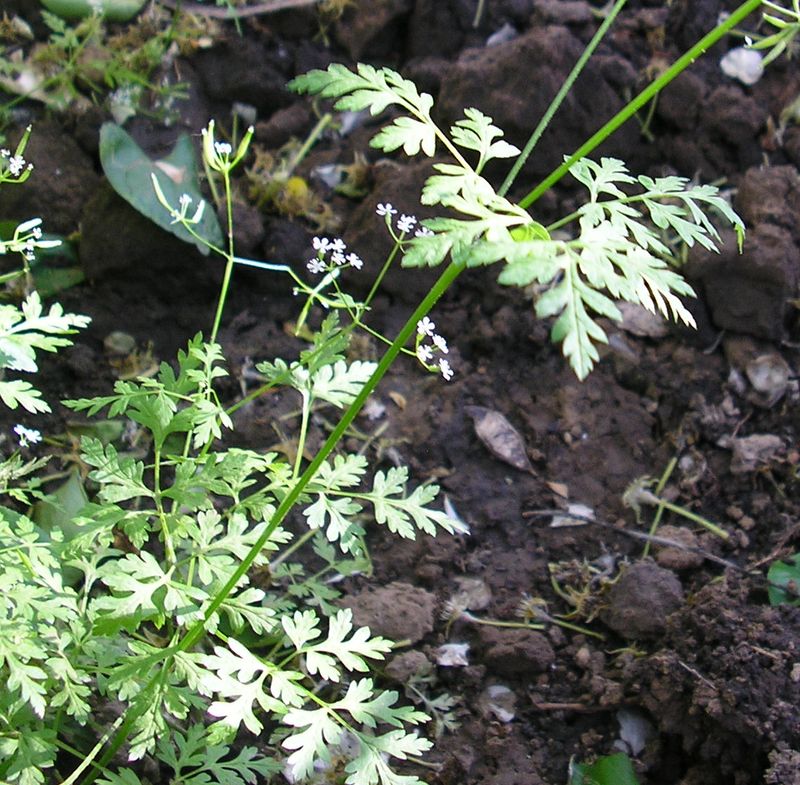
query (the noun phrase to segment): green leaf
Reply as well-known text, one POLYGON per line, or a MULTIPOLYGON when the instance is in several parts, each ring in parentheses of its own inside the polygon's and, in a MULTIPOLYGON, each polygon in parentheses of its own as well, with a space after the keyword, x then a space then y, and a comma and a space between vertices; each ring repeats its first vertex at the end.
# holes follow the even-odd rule
POLYGON ((405 154, 410 157, 415 155, 421 151, 431 158, 435 155, 436 141, 435 128, 424 122, 406 117, 395 118, 392 123, 386 126, 371 140, 370 145, 385 152, 390 152, 402 147, 405 154))
POLYGON ((81 442, 83 459, 89 466, 94 467, 89 476, 101 485, 99 496, 103 501, 114 503, 139 497, 154 498, 154 494, 143 481, 144 466, 142 462, 136 461, 132 458, 120 456, 113 445, 109 444, 104 446, 100 440, 90 437, 84 437, 81 442))
POLYGON ((244 785, 257 782, 260 776, 267 779, 281 769, 277 762, 264 758, 255 747, 243 747, 235 757, 231 757, 228 745, 210 743, 206 728, 201 725, 190 725, 185 735, 176 729, 171 735, 159 741, 157 756, 172 768, 175 775, 170 781, 184 785, 244 785))
POLYGON ((612 755, 605 756, 600 758, 592 764, 571 764, 569 785, 640 785, 636 776, 630 758, 624 753, 617 753, 612 755))
POLYGON ((475 108, 464 109, 465 119, 457 121, 451 129, 452 140, 459 146, 479 152, 479 160, 475 171, 480 172, 488 161, 493 159, 514 157, 520 154, 520 149, 498 138, 503 136, 502 130, 492 124, 492 118, 485 115, 475 108))
POLYGON ((767 576, 769 582, 768 589, 768 594, 771 605, 788 604, 796 607, 800 606, 800 551, 789 557, 784 561, 776 561, 772 563, 768 571, 767 576))
POLYGON ((51 412, 50 406, 41 398, 41 392, 33 387, 29 382, 22 380, 13 380, 11 381, 0 381, 0 398, 5 406, 12 410, 18 409, 19 405, 32 414, 51 412))
POLYGON ((375 474, 372 492, 367 494, 359 494, 357 498, 364 498, 374 505, 376 523, 385 524, 392 532, 409 539, 415 538, 417 529, 432 535, 437 534, 437 527, 441 527, 450 533, 463 533, 467 531, 463 523, 449 517, 445 513, 430 509, 426 506, 437 497, 439 489, 437 485, 426 485, 417 487, 410 495, 406 495, 406 484, 409 471, 404 467, 394 467, 385 472, 380 471, 375 474))
POLYGON ((339 541, 341 549, 346 553, 353 550, 364 533, 364 528, 353 518, 362 510, 361 506, 350 497, 338 498, 332 498, 321 492, 315 502, 304 510, 302 514, 306 517, 309 528, 323 530, 327 539, 331 542, 339 541))
POLYGON ((325 365, 311 376, 310 391, 311 400, 324 400, 338 407, 343 408, 350 405, 374 371, 377 366, 375 362, 357 361, 348 364, 343 361, 338 361, 331 365, 325 365))
POLYGON ((98 13, 105 19, 112 22, 127 22, 137 15, 147 0, 41 0, 42 4, 50 11, 67 20, 84 19, 98 13))
MULTIPOLYGON (((196 205, 203 199, 199 184, 197 166, 191 140, 184 134, 180 136, 172 152, 164 158, 156 161, 151 160, 122 128, 112 123, 104 123, 100 132, 100 159, 105 174, 115 191, 138 211, 162 228, 187 242, 192 243, 204 254, 208 254, 209 248, 202 242, 194 238, 184 226, 173 221, 172 217, 156 197, 151 178, 155 176, 168 203, 177 209, 181 195, 187 194, 196 205)), ((213 209, 206 209, 201 221, 193 227, 194 232, 210 244, 220 247, 223 243, 222 232, 213 209)))

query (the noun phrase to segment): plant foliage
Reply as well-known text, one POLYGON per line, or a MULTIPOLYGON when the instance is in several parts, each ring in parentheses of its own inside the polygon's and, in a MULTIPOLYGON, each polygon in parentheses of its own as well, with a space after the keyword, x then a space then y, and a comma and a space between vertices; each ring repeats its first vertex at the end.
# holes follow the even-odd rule
POLYGON ((562 343, 564 353, 579 378, 584 379, 598 359, 596 344, 608 341, 599 319, 621 320, 616 301, 628 301, 693 326, 693 319, 680 298, 694 294, 688 284, 669 266, 672 246, 677 243, 717 250, 718 233, 707 214, 715 211, 742 233, 744 225, 715 186, 691 184, 682 177, 633 177, 622 162, 611 158, 579 160, 569 171, 588 191, 588 200, 577 212, 545 228, 525 210, 499 194, 481 172, 490 160, 518 156, 519 150, 502 139, 502 132, 479 110, 469 107, 446 135, 432 120, 433 98, 390 69, 359 65, 355 73, 337 63, 324 70, 314 70, 290 83, 294 90, 336 99, 337 110, 368 110, 375 115, 392 105, 403 111, 372 138, 371 145, 387 153, 402 148, 406 154, 434 156, 443 147, 454 161, 435 164, 420 196, 423 205, 440 206, 463 216, 434 218, 422 222, 434 234, 414 237, 405 246, 404 266, 436 266, 448 258, 459 265, 476 266, 504 262, 499 281, 505 285, 526 286, 535 284, 542 291, 536 302, 537 316, 553 319, 552 340, 562 343), (551 232, 568 224, 577 225, 572 239, 555 239, 551 232))
MULTIPOLYGON (((409 538, 420 531, 457 530, 460 524, 428 506, 438 493, 433 485, 406 491, 407 471, 394 468, 368 479, 365 458, 343 453, 322 464, 301 499, 320 569, 307 576, 303 562, 281 558, 294 536, 280 527, 272 529, 250 572, 242 576, 227 595, 224 589, 244 557, 265 532, 278 504, 296 480, 296 470, 275 454, 219 446, 218 439, 233 423, 215 393, 214 382, 225 373, 220 348, 196 336, 179 356, 176 370, 164 363, 155 377, 117 382, 113 395, 65 402, 73 411, 130 418, 153 451, 147 462, 93 436, 84 436, 80 452, 96 494, 66 525, 55 517, 47 533, 28 517, 0 508, 0 677, 7 686, 0 697, 0 780, 23 785, 39 785, 55 763, 60 737, 79 747, 97 699, 128 709, 130 761, 156 755, 182 783, 244 785, 284 768, 297 779, 331 763, 331 746, 348 739, 353 752, 346 764, 346 782, 360 785, 414 783, 418 778, 396 774, 390 761, 422 753, 431 744, 414 729, 428 717, 412 708, 397 705, 397 693, 380 690, 368 673, 391 649, 391 642, 353 624, 351 611, 332 607, 337 592, 322 579, 363 565, 363 527, 370 518, 409 538), (184 651, 177 642, 200 621, 206 636, 184 651), (258 746, 232 746, 240 731, 260 734, 271 731, 258 746)), ((347 340, 332 317, 299 361, 265 363, 262 368, 299 393, 306 415, 312 405, 346 406, 360 389, 373 364, 343 360, 347 340)), ((134 767, 105 772, 104 785, 136 785, 142 781, 134 767)))

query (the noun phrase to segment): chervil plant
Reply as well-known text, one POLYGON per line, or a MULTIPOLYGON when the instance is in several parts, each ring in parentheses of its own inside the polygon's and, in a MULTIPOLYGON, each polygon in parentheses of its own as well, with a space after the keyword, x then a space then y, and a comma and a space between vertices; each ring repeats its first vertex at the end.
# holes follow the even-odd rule
MULTIPOLYGON (((406 468, 370 469, 366 457, 340 450, 341 439, 379 381, 402 352, 450 380, 447 341, 437 333, 428 311, 467 267, 500 262, 502 284, 542 286, 536 313, 554 319, 553 334, 581 379, 589 373, 605 335, 597 317, 620 318, 614 301, 627 300, 691 323, 680 298, 691 292, 665 258, 674 239, 713 248, 718 236, 707 211, 713 210, 741 230, 741 222, 714 188, 675 178, 635 177, 621 161, 588 159, 591 150, 687 65, 760 3, 750 0, 702 40, 520 202, 508 200, 507 190, 562 98, 626 0, 617 0, 545 119, 520 154, 481 111, 471 108, 446 132, 432 120, 433 99, 391 70, 359 65, 355 73, 338 64, 294 80, 294 89, 337 99, 338 109, 401 110, 372 141, 382 151, 450 155, 450 161, 436 164, 420 201, 449 210, 452 215, 419 222, 384 203, 376 207, 395 243, 366 298, 359 302, 341 288, 341 271, 362 269, 363 260, 339 239, 316 237, 307 280, 290 267, 237 257, 233 234, 231 173, 247 154, 251 130, 236 144, 216 139, 213 123, 203 133, 205 167, 220 184, 228 237, 216 248, 194 232, 205 207, 185 195, 172 205, 155 177, 155 194, 171 218, 225 260, 225 273, 208 341, 198 335, 152 378, 117 382, 111 395, 65 402, 74 412, 129 419, 147 456, 127 454, 124 446, 85 436, 80 451, 92 499, 77 513, 44 529, 30 508, 0 507, 0 675, 7 687, 0 695, 0 781, 33 785, 51 781, 138 785, 146 780, 136 760, 158 760, 172 783, 239 785, 279 775, 294 783, 321 771, 350 785, 415 785, 420 779, 396 771, 396 764, 424 753, 431 745, 419 731, 427 717, 379 686, 369 672, 391 649, 391 643, 354 624, 352 614, 335 603, 339 578, 369 569, 364 537, 368 524, 384 525, 400 536, 462 530, 461 524, 432 507, 438 489, 431 484, 409 488, 406 468), (259 386, 232 406, 220 397, 218 381, 227 374, 218 335, 234 270, 241 264, 289 275, 303 304, 298 325, 320 324, 297 358, 272 358, 256 364, 259 386), (297 449, 292 459, 236 447, 233 413, 248 402, 281 386, 299 402, 297 449), (406 266, 450 264, 392 340, 365 325, 365 315, 389 266, 400 257, 406 266), (548 227, 527 212, 539 195, 569 171, 587 190, 586 204, 548 227), (343 412, 331 433, 309 461, 304 456, 313 411, 328 406, 343 412), (389 348, 378 362, 347 359, 346 350, 354 329, 364 329, 389 348), (487 162, 517 158, 507 179, 498 189, 483 175, 487 162), (573 228, 570 239, 553 239, 555 229, 573 228)), ((80 325, 29 300, 23 318, 69 330, 80 325)), ((35 351, 62 345, 17 338, 12 355, 35 371, 35 351)), ((6 472, 7 494, 27 504, 19 476, 6 472)), ((12 250, 27 249, 38 223, 20 229, 12 250)), ((31 446, 37 438, 26 429, 17 432, 31 446)), ((8 317, 8 333, 18 337, 17 322, 8 317)))
MULTIPOLYGON (((0 370, 18 371, 33 373, 37 372, 36 351, 54 352, 72 343, 66 336, 89 324, 88 317, 65 313, 59 304, 53 304, 46 312, 37 293, 32 291, 20 305, 0 304, 0 370)), ((6 283, 24 276, 26 284, 30 283, 30 264, 37 250, 57 247, 61 241, 43 238, 40 217, 21 222, 16 228, 11 238, 0 242, 0 255, 18 254, 22 263, 21 267, 0 276, 0 283, 6 283)), ((11 409, 23 408, 31 413, 50 411, 49 405, 41 398, 41 393, 27 380, 1 378, 0 383, 0 400, 11 409)), ((22 184, 30 177, 34 166, 23 157, 32 130, 28 126, 14 151, 0 148, 0 184, 22 184)))
POLYGON ((599 356, 594 344, 608 340, 596 317, 622 320, 614 300, 626 300, 694 326, 694 320, 679 298, 693 293, 687 282, 668 265, 669 250, 664 236, 672 234, 691 247, 696 243, 715 251, 718 234, 705 212, 712 208, 742 233, 744 225, 714 186, 692 186, 682 177, 632 177, 622 161, 605 157, 599 163, 583 157, 570 164, 569 173, 588 189, 587 201, 578 211, 546 227, 534 220, 524 208, 502 196, 481 174, 489 160, 517 157, 520 151, 502 139, 502 131, 477 109, 469 108, 447 133, 432 120, 433 99, 391 69, 359 65, 355 73, 335 63, 325 71, 312 71, 290 83, 295 90, 337 98, 336 109, 377 113, 396 105, 402 113, 374 136, 371 145, 387 153, 402 147, 406 155, 435 155, 440 147, 452 157, 453 163, 435 163, 420 197, 423 205, 444 207, 461 214, 461 218, 438 218, 422 221, 427 232, 404 243, 403 266, 439 266, 448 256, 459 268, 505 262, 498 280, 505 285, 526 286, 537 283, 546 289, 535 302, 538 317, 555 317, 551 335, 554 341, 563 342, 563 351, 579 378, 584 379, 599 356), (572 240, 553 240, 552 231, 576 224, 572 240))
MULTIPOLYGON (((345 358, 351 334, 369 305, 345 294, 337 283, 343 268, 361 269, 362 260, 338 239, 315 238, 316 255, 306 266, 322 279, 313 287, 287 268, 235 257, 231 221, 230 173, 246 154, 250 131, 236 148, 215 139, 213 122, 204 133, 204 163, 222 179, 229 231, 225 247, 213 248, 227 260, 226 273, 209 341, 197 335, 172 365, 164 363, 154 378, 117 382, 112 395, 64 402, 76 412, 129 419, 150 451, 146 462, 94 437, 83 438, 80 455, 93 491, 92 500, 66 522, 43 529, 35 515, 0 507, 1 598, 0 675, 9 686, 0 698, 0 780, 25 785, 45 782, 49 768, 72 783, 83 777, 112 785, 141 783, 137 769, 109 765, 114 751, 126 742, 129 761, 155 756, 182 782, 238 784, 281 771, 293 782, 334 764, 332 750, 339 744, 350 753, 342 764, 348 783, 415 783, 416 777, 396 775, 391 761, 421 755, 431 744, 413 728, 428 719, 424 713, 397 703, 398 694, 378 688, 369 670, 391 650, 392 643, 354 625, 351 612, 337 607, 335 584, 342 576, 370 569, 364 543, 365 527, 371 520, 403 537, 464 529, 462 525, 430 506, 438 492, 433 484, 409 489, 407 469, 370 470, 365 456, 332 451, 341 433, 306 467, 302 461, 312 412, 322 407, 351 408, 376 370, 376 363, 345 358), (306 302, 303 319, 316 304, 330 311, 297 359, 276 358, 255 364, 262 384, 242 402, 227 408, 216 393, 216 382, 227 374, 221 347, 215 341, 235 263, 255 264, 291 274, 306 302), (294 461, 222 444, 236 408, 278 386, 294 391, 300 404, 298 444, 294 461), (279 525, 287 511, 299 505, 305 532, 298 534, 279 525), (111 729, 98 739, 91 734, 99 713, 111 713, 111 729)), ((30 336, 0 344, 22 369, 35 370, 33 349, 56 349, 56 338, 41 339, 41 331, 62 326, 55 305, 45 318, 35 293, 23 307, 30 336)), ((205 208, 182 197, 172 206, 155 179, 156 194, 170 215, 192 232, 205 208)), ((7 493, 24 503, 30 498, 12 485, 36 466, 14 461, 7 472, 7 493)), ((16 243, 27 254, 30 225, 19 228, 16 243)), ((19 425, 20 442, 32 446, 39 434, 19 425)))

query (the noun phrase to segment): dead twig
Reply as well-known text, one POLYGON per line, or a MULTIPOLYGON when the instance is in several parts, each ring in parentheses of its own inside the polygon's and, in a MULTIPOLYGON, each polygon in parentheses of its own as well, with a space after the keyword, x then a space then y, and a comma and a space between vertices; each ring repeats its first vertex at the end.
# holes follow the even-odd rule
POLYGON ((319 0, 270 0, 256 5, 237 8, 223 8, 203 5, 197 2, 180 0, 157 0, 158 4, 173 10, 180 10, 185 12, 218 19, 228 19, 232 20, 256 16, 293 8, 298 8, 316 4, 319 0))
POLYGON ((557 515, 564 518, 569 518, 593 524, 616 532, 632 538, 667 547, 671 547, 700 555, 708 560, 742 573, 751 574, 750 570, 744 568, 733 562, 718 556, 704 549, 687 545, 668 538, 627 529, 623 529, 590 516, 579 515, 556 509, 540 510, 522 512, 524 518, 553 516, 557 515))

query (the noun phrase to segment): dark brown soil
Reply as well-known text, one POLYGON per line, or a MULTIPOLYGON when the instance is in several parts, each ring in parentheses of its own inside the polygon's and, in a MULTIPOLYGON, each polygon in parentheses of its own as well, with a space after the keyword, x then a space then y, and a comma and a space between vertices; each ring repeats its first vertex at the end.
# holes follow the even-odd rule
MULTIPOLYGON (((412 363, 397 362, 376 396, 385 409, 379 419, 359 418, 361 431, 382 431, 372 444, 372 459, 408 463, 417 482, 435 477, 472 534, 407 542, 377 531, 370 536, 374 578, 348 582, 346 603, 375 630, 411 643, 385 671, 401 683, 425 669, 436 676, 430 695, 448 692, 457 699, 458 727, 441 734, 425 775, 432 785, 562 785, 569 763, 624 749, 619 721, 632 711, 649 732, 641 749, 632 750, 642 785, 798 785, 800 776, 800 609, 768 605, 765 578, 769 563, 800 548, 798 489, 798 286, 800 282, 800 126, 775 131, 780 112, 800 91, 797 63, 781 57, 752 88, 722 75, 717 60, 736 40, 721 43, 661 94, 646 136, 632 120, 597 153, 623 157, 635 173, 674 173, 727 184, 750 236, 740 257, 730 237, 721 255, 691 254, 687 270, 698 290, 696 334, 671 328, 659 337, 644 337, 612 327, 601 362, 586 382, 577 382, 523 294, 498 287, 492 269, 464 274, 431 314, 450 344, 456 376, 449 384, 423 374, 412 363), (678 515, 666 515, 667 538, 685 547, 655 546, 650 559, 641 558, 653 509, 643 508, 640 522, 622 503, 622 494, 637 477, 660 477, 671 460, 677 460, 664 497, 719 524, 732 535, 726 543, 678 515), (474 616, 510 621, 531 597, 603 639, 550 624, 541 632, 491 628, 441 615, 467 576, 481 589, 474 616), (523 440, 533 470, 522 471, 497 458, 477 436, 471 405, 501 413, 523 440), (590 507, 599 523, 553 526, 553 513, 572 503, 590 507), (762 385, 753 369, 766 362, 789 370, 781 396, 762 385), (467 665, 434 667, 439 645, 468 642, 467 665), (490 707, 488 688, 506 685, 516 698, 512 718, 490 707)), ((181 129, 195 134, 211 115, 228 124, 233 100, 257 109, 256 139, 270 149, 308 133, 316 120, 308 102, 285 91, 285 81, 308 68, 360 59, 399 68, 436 97, 441 120, 454 120, 463 106, 478 105, 521 145, 595 29, 598 3, 519 0, 488 2, 478 29, 472 26, 476 3, 464 0, 356 0, 323 42, 312 8, 256 17, 244 23, 241 39, 230 25, 213 47, 180 64, 180 78, 194 85, 176 128, 135 117, 128 127, 141 145, 161 152, 181 129), (507 24, 514 35, 508 42, 485 48, 486 39, 507 24)), ((59 294, 64 306, 94 319, 73 348, 46 362, 43 382, 48 400, 104 393, 113 384, 114 368, 102 345, 109 332, 124 331, 159 359, 170 359, 192 334, 209 328, 222 267, 162 233, 130 209, 101 182, 96 145, 102 111, 45 119, 33 103, 18 111, 19 126, 36 121, 30 152, 37 173, 25 188, 3 191, 0 219, 43 215, 49 228, 66 233, 80 229, 79 253, 89 280, 59 294)), ((544 138, 518 189, 525 192, 734 4, 717 0, 631 1, 544 138)), ((379 160, 366 144, 375 124, 342 138, 329 133, 299 169, 304 177, 324 163, 352 163, 354 151, 368 155, 371 187, 363 200, 354 202, 315 185, 339 221, 341 237, 368 262, 365 278, 381 264, 386 241, 373 209, 386 200, 414 213, 428 163, 379 160)), ((293 357, 299 346, 285 328, 298 307, 280 278, 237 269, 222 339, 234 378, 226 391, 233 401, 246 358, 293 357)), ((241 207, 242 251, 303 269, 315 228, 311 223, 241 207)), ((392 334, 434 280, 430 270, 393 271, 371 317, 375 326, 392 334)), ((237 414, 238 438, 248 446, 265 449, 281 438, 272 427, 272 402, 260 401, 237 414)), ((544 221, 571 209, 575 195, 567 182, 536 205, 544 221)), ((61 411, 44 426, 59 431, 67 412, 61 411)))

